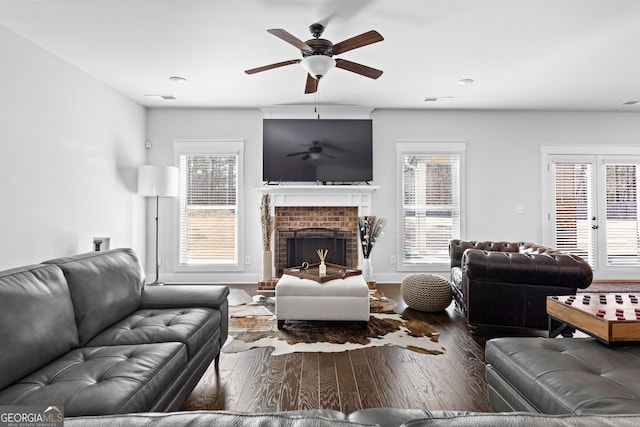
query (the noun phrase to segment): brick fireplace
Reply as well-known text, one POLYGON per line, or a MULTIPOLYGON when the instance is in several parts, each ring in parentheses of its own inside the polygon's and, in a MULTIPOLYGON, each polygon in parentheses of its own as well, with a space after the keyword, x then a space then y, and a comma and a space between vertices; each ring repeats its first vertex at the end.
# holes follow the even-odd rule
POLYGON ((315 249, 328 249, 330 252, 328 262, 341 262, 343 257, 347 266, 354 267, 358 265, 358 230, 357 226, 358 208, 353 206, 281 206, 275 208, 275 237, 274 260, 276 275, 280 276, 284 268, 292 267, 290 260, 296 259, 296 263, 302 261, 313 263, 320 262, 316 257, 310 257, 309 253, 297 258, 291 253, 295 247, 303 247, 302 243, 294 245, 294 242, 307 240, 307 246, 313 245, 312 240, 317 241, 319 246, 311 251, 311 255, 315 253, 315 249), (336 250, 342 252, 344 242, 344 256, 338 260, 332 256, 336 250))
MULTIPOLYGON (((276 185, 259 188, 258 192, 270 194, 275 224, 275 230, 273 238, 274 273, 276 277, 270 282, 259 282, 258 290, 273 290, 284 268, 290 267, 287 263, 290 258, 286 248, 291 246, 291 239, 304 234, 311 229, 311 236, 326 240, 318 242, 325 246, 334 244, 325 239, 343 239, 345 248, 345 265, 357 267, 362 256, 359 250, 358 239, 357 216, 371 215, 371 205, 372 193, 379 187, 370 185, 349 185, 339 186, 317 185, 276 185)), ((320 261, 312 256, 307 261, 312 263, 320 261)), ((315 249, 310 253, 315 254, 315 249)))

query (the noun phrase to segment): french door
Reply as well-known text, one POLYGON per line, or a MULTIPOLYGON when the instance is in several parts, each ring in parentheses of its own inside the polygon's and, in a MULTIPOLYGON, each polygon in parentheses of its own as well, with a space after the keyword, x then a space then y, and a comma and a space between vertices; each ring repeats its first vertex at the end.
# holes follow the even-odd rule
POLYGON ((552 209, 547 218, 550 224, 554 246, 559 249, 579 256, 587 260, 594 270, 594 277, 601 280, 612 279, 638 279, 640 270, 640 240, 639 231, 638 176, 640 172, 640 157, 632 156, 617 157, 598 155, 585 156, 567 155, 551 156, 549 167, 553 196, 552 209))

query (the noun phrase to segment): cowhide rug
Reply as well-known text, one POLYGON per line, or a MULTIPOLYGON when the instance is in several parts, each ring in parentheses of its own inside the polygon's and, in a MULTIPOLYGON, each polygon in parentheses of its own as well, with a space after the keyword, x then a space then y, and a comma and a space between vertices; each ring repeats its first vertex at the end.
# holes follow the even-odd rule
MULTIPOLYGON (((371 316, 365 328, 361 322, 328 322, 306 321, 288 321, 282 330, 278 331, 275 316, 269 315, 234 317, 234 307, 230 307, 231 319, 229 333, 230 338, 221 351, 227 353, 234 353, 260 347, 274 347, 272 355, 279 355, 296 352, 339 352, 377 346, 396 346, 426 354, 445 354, 445 349, 438 342, 439 334, 434 326, 423 320, 407 319, 401 315, 391 312, 395 302, 388 300, 382 301, 372 298, 371 316)), ((273 308, 266 302, 265 306, 273 313, 273 308)))

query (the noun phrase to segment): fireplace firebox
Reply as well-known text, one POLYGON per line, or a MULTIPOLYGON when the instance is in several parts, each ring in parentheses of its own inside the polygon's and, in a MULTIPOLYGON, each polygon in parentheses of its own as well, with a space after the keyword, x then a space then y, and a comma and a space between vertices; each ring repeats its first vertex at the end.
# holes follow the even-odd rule
POLYGON ((287 263, 289 267, 301 265, 304 261, 310 264, 320 262, 316 251, 320 249, 328 250, 328 255, 325 261, 333 264, 346 265, 346 257, 347 243, 351 237, 351 233, 337 230, 322 228, 306 228, 292 231, 292 236, 287 238, 287 263))
POLYGON ((285 250, 283 256, 280 261, 276 266, 276 273, 280 276, 283 272, 284 268, 298 266, 305 262, 312 264, 320 262, 316 250, 321 249, 329 250, 325 261, 334 264, 351 266, 353 263, 352 257, 354 245, 354 235, 352 232, 335 229, 321 228, 304 228, 295 230, 281 231, 278 232, 278 240, 285 250))

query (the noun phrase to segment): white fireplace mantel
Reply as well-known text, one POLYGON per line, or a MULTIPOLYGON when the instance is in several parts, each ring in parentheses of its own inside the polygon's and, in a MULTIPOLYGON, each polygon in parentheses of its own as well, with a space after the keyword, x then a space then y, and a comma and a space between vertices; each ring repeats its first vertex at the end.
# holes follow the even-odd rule
POLYGON ((271 195, 271 204, 273 207, 286 206, 358 206, 358 216, 371 215, 372 207, 372 193, 380 186, 368 185, 273 185, 257 188, 257 191, 271 195))

